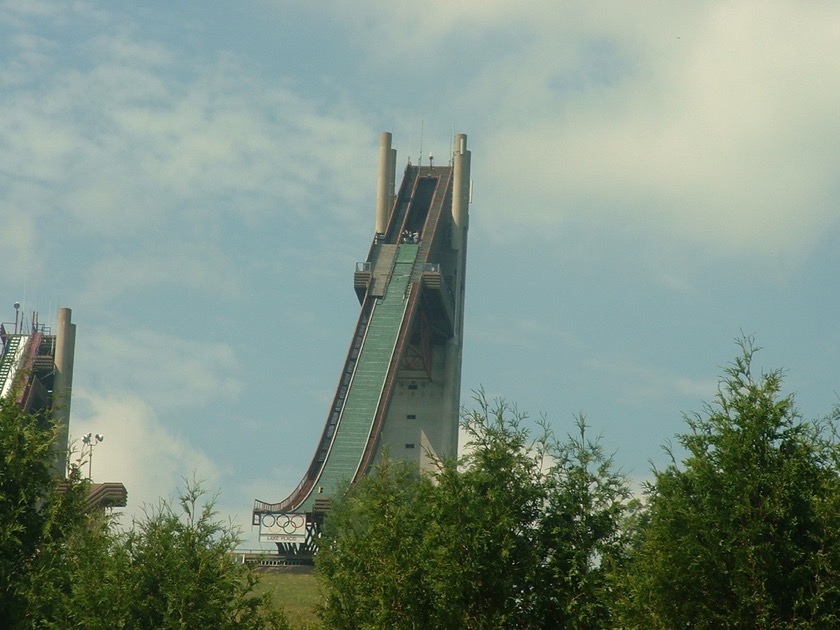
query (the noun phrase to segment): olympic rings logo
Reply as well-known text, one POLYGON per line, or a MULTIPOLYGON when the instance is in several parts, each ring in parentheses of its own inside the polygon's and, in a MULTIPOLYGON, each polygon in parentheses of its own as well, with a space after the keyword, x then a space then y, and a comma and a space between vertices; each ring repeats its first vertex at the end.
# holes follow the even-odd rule
POLYGON ((262 516, 261 524, 263 528, 277 532, 278 530, 283 533, 289 535, 298 533, 305 525, 306 520, 305 515, 299 514, 283 514, 285 513, 273 514, 268 513, 262 516))

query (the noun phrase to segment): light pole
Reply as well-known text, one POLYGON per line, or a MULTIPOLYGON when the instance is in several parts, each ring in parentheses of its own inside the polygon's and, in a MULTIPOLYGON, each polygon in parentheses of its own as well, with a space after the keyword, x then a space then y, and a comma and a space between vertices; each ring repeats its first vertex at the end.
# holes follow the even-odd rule
POLYGON ((104 440, 104 435, 89 433, 82 437, 82 440, 84 444, 88 445, 89 451, 89 470, 88 479, 92 481, 92 466, 93 450, 94 446, 98 444, 104 440))

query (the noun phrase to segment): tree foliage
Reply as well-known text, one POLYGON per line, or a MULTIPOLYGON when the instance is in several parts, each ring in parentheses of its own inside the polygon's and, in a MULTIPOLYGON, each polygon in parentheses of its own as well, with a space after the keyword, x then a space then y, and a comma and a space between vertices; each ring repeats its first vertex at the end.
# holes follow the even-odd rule
POLYGON ((272 608, 267 596, 257 596, 252 593, 257 578, 249 566, 234 562, 231 554, 238 540, 236 530, 216 519, 213 497, 208 500, 199 482, 186 483, 176 503, 163 500, 124 531, 112 526, 100 530, 97 535, 98 547, 88 547, 89 554, 77 558, 72 567, 76 581, 53 615, 45 618, 44 628, 80 627, 92 630, 120 628, 167 630, 199 628, 238 629, 289 628, 282 613, 272 608))
POLYGON ((685 417, 690 431, 678 438, 688 454, 680 467, 675 460, 664 470, 656 471, 649 497, 649 506, 629 580, 630 590, 628 622, 640 627, 751 628, 836 627, 840 624, 840 457, 833 418, 820 422, 803 422, 795 407, 792 395, 781 395, 782 375, 778 370, 756 376, 751 372, 755 349, 750 339, 741 341, 741 355, 727 368, 715 401, 701 413, 685 417))
POLYGON ((326 522, 324 535, 316 561, 319 576, 326 579, 326 603, 321 613, 326 626, 338 630, 357 628, 429 628, 432 603, 432 594, 423 575, 424 557, 421 543, 428 518, 428 501, 432 494, 431 481, 420 475, 416 465, 392 460, 386 456, 374 475, 370 475, 354 490, 337 503, 326 522))
POLYGON ((638 501, 633 499, 625 479, 613 471, 612 459, 605 456, 599 443, 589 441, 586 436, 586 426, 582 417, 577 422, 578 433, 556 448, 556 461, 546 479, 548 501, 540 530, 544 569, 538 589, 549 596, 539 598, 538 617, 545 628, 556 627, 585 629, 613 627, 616 598, 621 584, 617 579, 626 566, 628 550, 640 508, 638 501))
MULTIPOLYGON (((480 391, 462 421, 470 446, 461 458, 436 462, 433 472, 421 475, 414 464, 384 458, 375 471, 337 501, 327 520, 316 562, 326 601, 319 612, 326 627, 339 629, 490 628, 831 628, 840 626, 840 407, 822 421, 804 422, 789 395, 782 394, 782 371, 753 374, 754 345, 747 338, 721 380, 716 398, 699 413, 686 415, 687 432, 676 437, 686 455, 654 473, 641 507, 580 416, 572 434, 557 440, 544 420, 533 438, 525 415, 503 400, 489 401, 480 391)), ((288 628, 283 614, 253 592, 256 578, 249 566, 233 563, 230 554, 237 542, 237 530, 217 519, 214 503, 197 482, 188 483, 176 501, 162 501, 123 530, 103 513, 85 509, 88 486, 76 470, 67 481, 53 476, 55 432, 8 400, 0 400, 0 628, 222 628, 288 628)))
POLYGON ((89 482, 81 480, 78 470, 71 471, 70 478, 62 481, 55 475, 54 464, 56 432, 34 416, 23 413, 13 401, 0 398, 0 628, 15 630, 32 628, 151 629, 235 628, 239 629, 288 628, 283 614, 273 610, 266 596, 258 597, 252 593, 256 578, 249 566, 235 563, 230 554, 237 542, 237 530, 216 519, 213 498, 207 501, 199 483, 187 483, 176 505, 165 500, 126 530, 121 530, 105 513, 85 508, 89 482))
POLYGON ((330 628, 445 628, 594 627, 609 620, 610 568, 620 561, 627 544, 620 525, 631 509, 626 486, 596 443, 587 440, 583 418, 578 420, 578 435, 558 443, 544 425, 537 439, 531 439, 524 422, 525 416, 503 401, 490 402, 479 392, 475 410, 465 415, 463 424, 471 443, 469 452, 459 460, 441 461, 431 477, 422 477, 410 466, 387 459, 340 503, 327 519, 323 545, 316 562, 327 593, 322 618, 330 628))
POLYGON ((239 540, 235 528, 217 520, 214 497, 207 499, 200 483, 186 483, 176 503, 163 500, 122 535, 117 535, 111 550, 109 571, 111 575, 109 594, 121 605, 115 608, 110 627, 128 627, 138 629, 180 629, 203 628, 232 629, 285 628, 287 624, 281 614, 271 610, 267 596, 258 597, 251 594, 257 578, 247 565, 234 562, 231 554, 239 540))
POLYGON ((93 526, 83 508, 88 485, 75 473, 63 484, 54 474, 56 430, 34 415, 23 413, 11 396, 0 400, 0 628, 29 628, 45 609, 49 610, 71 586, 72 576, 66 567, 91 541, 89 534, 93 526))

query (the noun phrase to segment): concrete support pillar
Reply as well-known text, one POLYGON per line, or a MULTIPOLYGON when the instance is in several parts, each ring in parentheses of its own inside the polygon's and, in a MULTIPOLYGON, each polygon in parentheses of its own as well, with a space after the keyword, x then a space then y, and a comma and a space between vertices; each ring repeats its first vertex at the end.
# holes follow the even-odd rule
POLYGON ((467 134, 456 134, 455 139, 452 210, 453 220, 453 225, 451 237, 451 247, 455 250, 461 250, 464 239, 464 233, 468 226, 469 186, 470 178, 470 153, 467 149, 467 134))
POLYGON ((445 360, 446 370, 444 395, 446 408, 445 417, 457 419, 444 427, 443 441, 453 452, 457 451, 460 410, 461 368, 462 361, 465 282, 469 201, 470 163, 470 153, 467 149, 467 135, 458 133, 455 137, 455 148, 453 164, 453 180, 451 246, 457 253, 453 275, 455 302, 455 328, 453 337, 446 342, 445 351, 445 360))
POLYGON ((390 155, 390 160, 389 169, 390 177, 388 189, 388 204, 387 213, 389 214, 393 211, 395 198, 395 176, 396 170, 397 150, 392 148, 390 155))
POLYGON ((380 136, 379 165, 377 187, 376 216, 375 227, 377 233, 382 233, 386 231, 391 206, 390 202, 393 197, 393 169, 395 161, 391 147, 392 133, 383 131, 380 136))
POLYGON ((69 427, 73 372, 76 326, 71 321, 71 308, 60 308, 58 312, 55 352, 55 373, 53 385, 53 407, 52 414, 59 430, 59 435, 56 447, 58 451, 57 471, 61 476, 65 476, 67 471, 67 453, 69 437, 69 427))

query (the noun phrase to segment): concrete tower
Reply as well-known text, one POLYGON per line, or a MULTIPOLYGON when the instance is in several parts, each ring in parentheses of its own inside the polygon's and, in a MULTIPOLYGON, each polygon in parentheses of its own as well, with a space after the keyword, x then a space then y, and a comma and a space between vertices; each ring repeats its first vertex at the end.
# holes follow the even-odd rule
POLYGON ((391 146, 391 133, 380 135, 374 237, 365 260, 356 264, 353 287, 362 306, 322 435, 309 468, 297 488, 283 501, 272 503, 256 500, 252 523, 260 528, 260 540, 277 542, 287 554, 311 549, 321 514, 329 508, 330 498, 361 479, 387 448, 392 457, 416 462, 423 469, 429 469, 435 459, 456 455, 458 437, 469 199, 470 161, 466 134, 455 135, 451 163, 445 166, 407 164, 399 190, 394 190, 396 156, 391 146))

